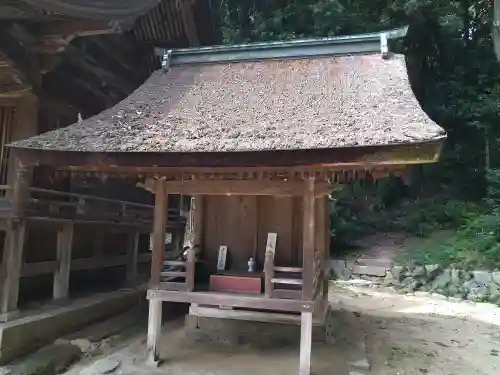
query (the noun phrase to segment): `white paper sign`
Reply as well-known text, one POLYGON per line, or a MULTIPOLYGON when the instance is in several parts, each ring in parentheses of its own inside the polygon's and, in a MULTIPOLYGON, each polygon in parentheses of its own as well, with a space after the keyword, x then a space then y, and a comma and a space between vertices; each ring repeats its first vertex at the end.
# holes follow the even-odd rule
POLYGON ((267 238, 266 248, 266 252, 270 251, 271 252, 275 255, 275 251, 277 239, 277 233, 268 233, 267 238))
POLYGON ((227 246, 220 246, 219 249, 218 254, 217 269, 218 271, 222 271, 225 270, 226 266, 227 248, 227 246))

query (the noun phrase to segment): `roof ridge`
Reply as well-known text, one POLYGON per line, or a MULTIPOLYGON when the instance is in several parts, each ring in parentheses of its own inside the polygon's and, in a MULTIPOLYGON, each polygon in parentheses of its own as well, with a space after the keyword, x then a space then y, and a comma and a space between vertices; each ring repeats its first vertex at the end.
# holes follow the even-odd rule
POLYGON ((269 42, 259 42, 246 44, 213 46, 177 49, 156 48, 155 51, 158 56, 164 58, 168 55, 168 61, 170 66, 199 63, 210 63, 280 59, 309 58, 323 56, 348 55, 352 54, 381 52, 382 39, 388 40, 400 38, 406 36, 408 25, 400 28, 377 32, 352 35, 269 42))

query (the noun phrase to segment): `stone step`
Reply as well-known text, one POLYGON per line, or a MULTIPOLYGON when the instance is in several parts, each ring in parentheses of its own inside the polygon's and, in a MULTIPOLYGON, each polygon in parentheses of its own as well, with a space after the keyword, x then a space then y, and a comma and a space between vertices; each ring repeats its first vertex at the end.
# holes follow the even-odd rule
POLYGON ((366 266, 370 266, 383 267, 387 269, 391 268, 392 264, 392 260, 387 258, 359 258, 355 261, 357 265, 366 266))
POLYGON ((369 266, 359 265, 357 264, 353 266, 352 271, 353 274, 371 276, 381 277, 385 277, 386 273, 386 269, 385 267, 375 266, 369 266))

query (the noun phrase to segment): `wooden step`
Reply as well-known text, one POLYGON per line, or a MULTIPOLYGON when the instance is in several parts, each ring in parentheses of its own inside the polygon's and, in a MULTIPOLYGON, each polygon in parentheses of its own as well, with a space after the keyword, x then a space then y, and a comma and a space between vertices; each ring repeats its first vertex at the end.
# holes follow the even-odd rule
POLYGON ((298 267, 281 267, 275 266, 274 269, 274 271, 278 272, 293 273, 302 273, 303 269, 304 268, 298 267))
POLYGON ((279 284, 302 285, 302 279, 298 279, 280 278, 272 278, 271 281, 272 283, 279 284))
POLYGON ((186 277, 186 272, 182 271, 183 272, 177 271, 164 271, 166 272, 161 272, 161 276, 164 277, 186 277))

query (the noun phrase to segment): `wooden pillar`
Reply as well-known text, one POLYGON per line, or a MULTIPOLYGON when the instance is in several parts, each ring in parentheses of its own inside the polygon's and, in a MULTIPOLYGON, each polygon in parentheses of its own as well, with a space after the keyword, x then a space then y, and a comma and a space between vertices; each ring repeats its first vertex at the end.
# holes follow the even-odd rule
POLYGON ((311 363, 312 332, 312 312, 301 312, 301 327, 300 350, 300 354, 299 375, 310 375, 311 363))
POLYGON ((325 266, 324 270, 325 270, 323 290, 323 299, 326 309, 328 309, 328 294, 330 274, 330 217, 331 203, 329 197, 325 195, 324 200, 325 214, 324 218, 325 226, 325 239, 324 237, 325 245, 325 266))
MULTIPOLYGON (((160 283, 160 279, 163 268, 165 245, 165 237, 167 224, 168 196, 165 187, 165 181, 160 179, 155 181, 155 199, 153 243, 151 269, 151 273, 150 288, 158 288, 160 283)), ((158 346, 161 332, 162 318, 162 300, 155 298, 149 300, 148 333, 147 338, 148 360, 149 364, 158 364, 159 359, 158 346)))
POLYGON ((151 274, 150 287, 158 287, 160 282, 160 276, 163 269, 163 265, 165 248, 165 240, 167 224, 168 198, 165 187, 165 180, 156 180, 155 185, 155 202, 154 215, 153 238, 153 243, 151 267, 151 274))
POLYGON ((314 177, 308 177, 305 181, 305 191, 303 199, 303 267, 302 278, 303 284, 302 295, 302 299, 308 301, 312 300, 313 296, 314 262, 315 238, 315 205, 314 182, 314 177))
POLYGON ((140 232, 136 231, 130 235, 128 239, 127 255, 128 259, 127 258, 126 273, 126 282, 127 286, 132 287, 136 287, 138 282, 137 277, 138 251, 139 243, 139 238, 140 232))
POLYGON ((155 298, 149 300, 148 330, 147 339, 148 363, 152 365, 158 365, 159 361, 159 357, 158 346, 161 334, 162 318, 162 300, 155 298))
POLYGON ((53 290, 53 299, 64 299, 69 297, 69 286, 70 270, 73 236, 73 222, 68 223, 64 223, 62 227, 58 232, 57 237, 57 257, 58 267, 54 273, 53 290))
MULTIPOLYGON (((315 198, 315 247, 320 263, 319 275, 317 275, 317 284, 315 287, 314 293, 319 293, 314 295, 314 299, 323 298, 325 290, 325 285, 324 281, 327 273, 327 260, 325 255, 326 251, 326 231, 327 231, 325 218, 326 214, 325 196, 320 196, 315 198)), ((326 305, 322 302, 320 311, 314 312, 318 317, 323 318, 326 305)), ((318 270, 314 271, 318 273, 318 270)))
POLYGON ((201 194, 194 197, 193 225, 194 229, 193 247, 198 248, 203 248, 203 233, 204 227, 203 223, 204 211, 204 198, 201 194))
POLYGON ((2 283, 0 307, 0 321, 6 321, 15 317, 17 309, 19 286, 21 271, 23 260, 23 251, 25 236, 26 223, 24 210, 28 199, 29 179, 32 171, 29 169, 18 160, 16 160, 16 173, 11 196, 12 212, 11 217, 8 221, 4 249, 2 267, 3 278, 2 283))

